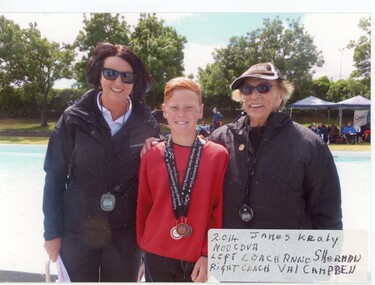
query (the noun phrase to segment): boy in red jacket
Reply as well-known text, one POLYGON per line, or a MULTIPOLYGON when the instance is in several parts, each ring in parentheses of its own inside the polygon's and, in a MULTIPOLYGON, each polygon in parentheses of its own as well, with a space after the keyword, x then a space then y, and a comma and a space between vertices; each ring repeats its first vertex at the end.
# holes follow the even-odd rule
POLYGON ((203 107, 200 87, 195 81, 188 78, 180 77, 171 80, 167 83, 164 93, 163 116, 167 120, 171 133, 164 142, 158 144, 145 153, 142 158, 139 173, 139 188, 137 210, 137 241, 139 245, 145 252, 145 278, 147 282, 202 282, 207 281, 207 258, 208 248, 207 233, 210 228, 222 228, 222 197, 223 183, 228 162, 228 154, 226 149, 220 145, 202 140, 197 136, 196 129, 197 121, 203 117, 203 107))

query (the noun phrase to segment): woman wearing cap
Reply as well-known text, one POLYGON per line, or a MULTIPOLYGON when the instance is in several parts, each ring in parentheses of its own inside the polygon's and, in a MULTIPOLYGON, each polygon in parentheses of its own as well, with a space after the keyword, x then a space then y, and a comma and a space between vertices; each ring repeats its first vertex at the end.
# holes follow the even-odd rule
POLYGON ((252 228, 265 229, 342 229, 341 193, 339 179, 333 158, 326 144, 317 136, 307 128, 292 121, 288 114, 280 112, 293 91, 292 85, 287 81, 279 70, 272 63, 261 63, 252 66, 231 84, 233 99, 242 101, 244 113, 237 120, 214 131, 209 139, 225 146, 229 150, 230 160, 226 176, 224 192, 224 210, 223 227, 242 229, 252 228))
POLYGON ((86 282, 137 282, 141 253, 136 242, 136 203, 138 187, 138 169, 140 162, 139 154, 142 144, 147 137, 159 135, 160 131, 156 121, 143 101, 143 97, 151 84, 150 76, 140 59, 126 46, 99 42, 87 67, 88 80, 94 87, 67 109, 60 118, 50 138, 44 165, 46 173, 43 202, 45 248, 50 259, 55 262, 60 254, 71 281, 86 282))

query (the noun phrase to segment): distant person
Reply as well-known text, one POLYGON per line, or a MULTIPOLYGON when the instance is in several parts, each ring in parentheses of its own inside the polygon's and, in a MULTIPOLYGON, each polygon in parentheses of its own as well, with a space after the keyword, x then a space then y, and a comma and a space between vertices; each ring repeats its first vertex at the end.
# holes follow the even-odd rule
POLYGON ((312 123, 308 128, 315 133, 320 137, 320 131, 316 124, 317 123, 312 123))
POLYGON ((332 123, 331 124, 328 128, 328 132, 329 140, 330 143, 334 143, 338 142, 339 139, 340 141, 340 131, 339 127, 336 126, 336 124, 332 123))
POLYGON ((167 84, 164 92, 163 115, 170 127, 171 135, 167 136, 166 141, 158 144, 144 154, 141 161, 139 181, 137 216, 137 240, 139 245, 145 252, 145 276, 146 282, 207 282, 208 262, 208 242, 207 237, 209 228, 222 228, 222 196, 223 184, 229 155, 223 146, 202 140, 197 136, 196 127, 197 121, 202 118, 203 112, 202 96, 199 85, 192 79, 181 77, 170 80, 167 84))
POLYGON ((371 141, 371 129, 368 129, 364 131, 364 138, 365 142, 366 142, 370 143, 371 141))
POLYGON ((363 131, 364 137, 364 141, 370 143, 371 141, 371 125, 369 121, 365 126, 363 131))
POLYGON ((361 126, 359 132, 357 134, 357 138, 359 142, 368 142, 368 136, 370 133, 370 124, 369 122, 366 124, 361 126))
POLYGON ((206 124, 205 121, 202 120, 200 124, 198 126, 197 131, 199 135, 200 135, 204 138, 208 137, 210 133, 210 129, 209 125, 206 124))
POLYGON ((319 133, 321 137, 324 142, 329 143, 328 134, 328 129, 321 121, 318 125, 318 127, 319 133))
POLYGON ((346 142, 350 144, 354 144, 356 141, 357 131, 352 124, 351 120, 350 122, 349 120, 344 128, 343 127, 342 134, 344 135, 346 142))
POLYGON ((44 169, 46 173, 43 200, 45 250, 54 263, 60 255, 72 282, 136 282, 142 253, 136 242, 136 205, 138 189, 138 170, 140 162, 140 144, 150 136, 158 137, 160 132, 158 124, 142 99, 152 82, 150 76, 141 60, 126 46, 107 43, 98 43, 87 65, 87 75, 89 83, 94 87, 63 112, 50 138, 44 164, 44 169))
POLYGON ((211 132, 221 126, 222 124, 223 115, 220 113, 216 107, 214 107, 212 111, 213 112, 213 116, 211 124, 211 132))

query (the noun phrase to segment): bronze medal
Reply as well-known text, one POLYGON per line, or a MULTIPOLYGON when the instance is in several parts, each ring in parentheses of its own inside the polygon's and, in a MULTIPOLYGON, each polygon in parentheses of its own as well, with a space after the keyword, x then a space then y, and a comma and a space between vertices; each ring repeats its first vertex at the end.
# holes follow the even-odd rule
POLYGON ((188 231, 188 226, 184 223, 180 223, 176 226, 176 230, 179 235, 184 236, 185 236, 188 231))
POLYGON ((102 195, 100 203, 101 209, 104 211, 112 211, 114 209, 115 205, 116 199, 114 195, 110 193, 107 193, 102 195))
POLYGON ((177 233, 177 227, 173 227, 170 232, 171 237, 175 240, 178 240, 182 238, 182 237, 181 235, 177 233))
POLYGON ((192 227, 188 225, 186 225, 187 227, 187 231, 184 236, 186 238, 190 237, 192 233, 192 227))

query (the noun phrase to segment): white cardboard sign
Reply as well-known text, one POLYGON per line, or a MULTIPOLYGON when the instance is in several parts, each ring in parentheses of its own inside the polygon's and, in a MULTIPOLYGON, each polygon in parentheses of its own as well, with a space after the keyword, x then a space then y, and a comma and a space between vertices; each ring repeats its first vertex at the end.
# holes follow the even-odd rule
POLYGON ((367 283, 369 274, 368 257, 368 236, 366 231, 346 230, 271 230, 211 229, 209 233, 208 270, 209 282, 285 282, 312 283, 316 282, 333 283, 367 283))

